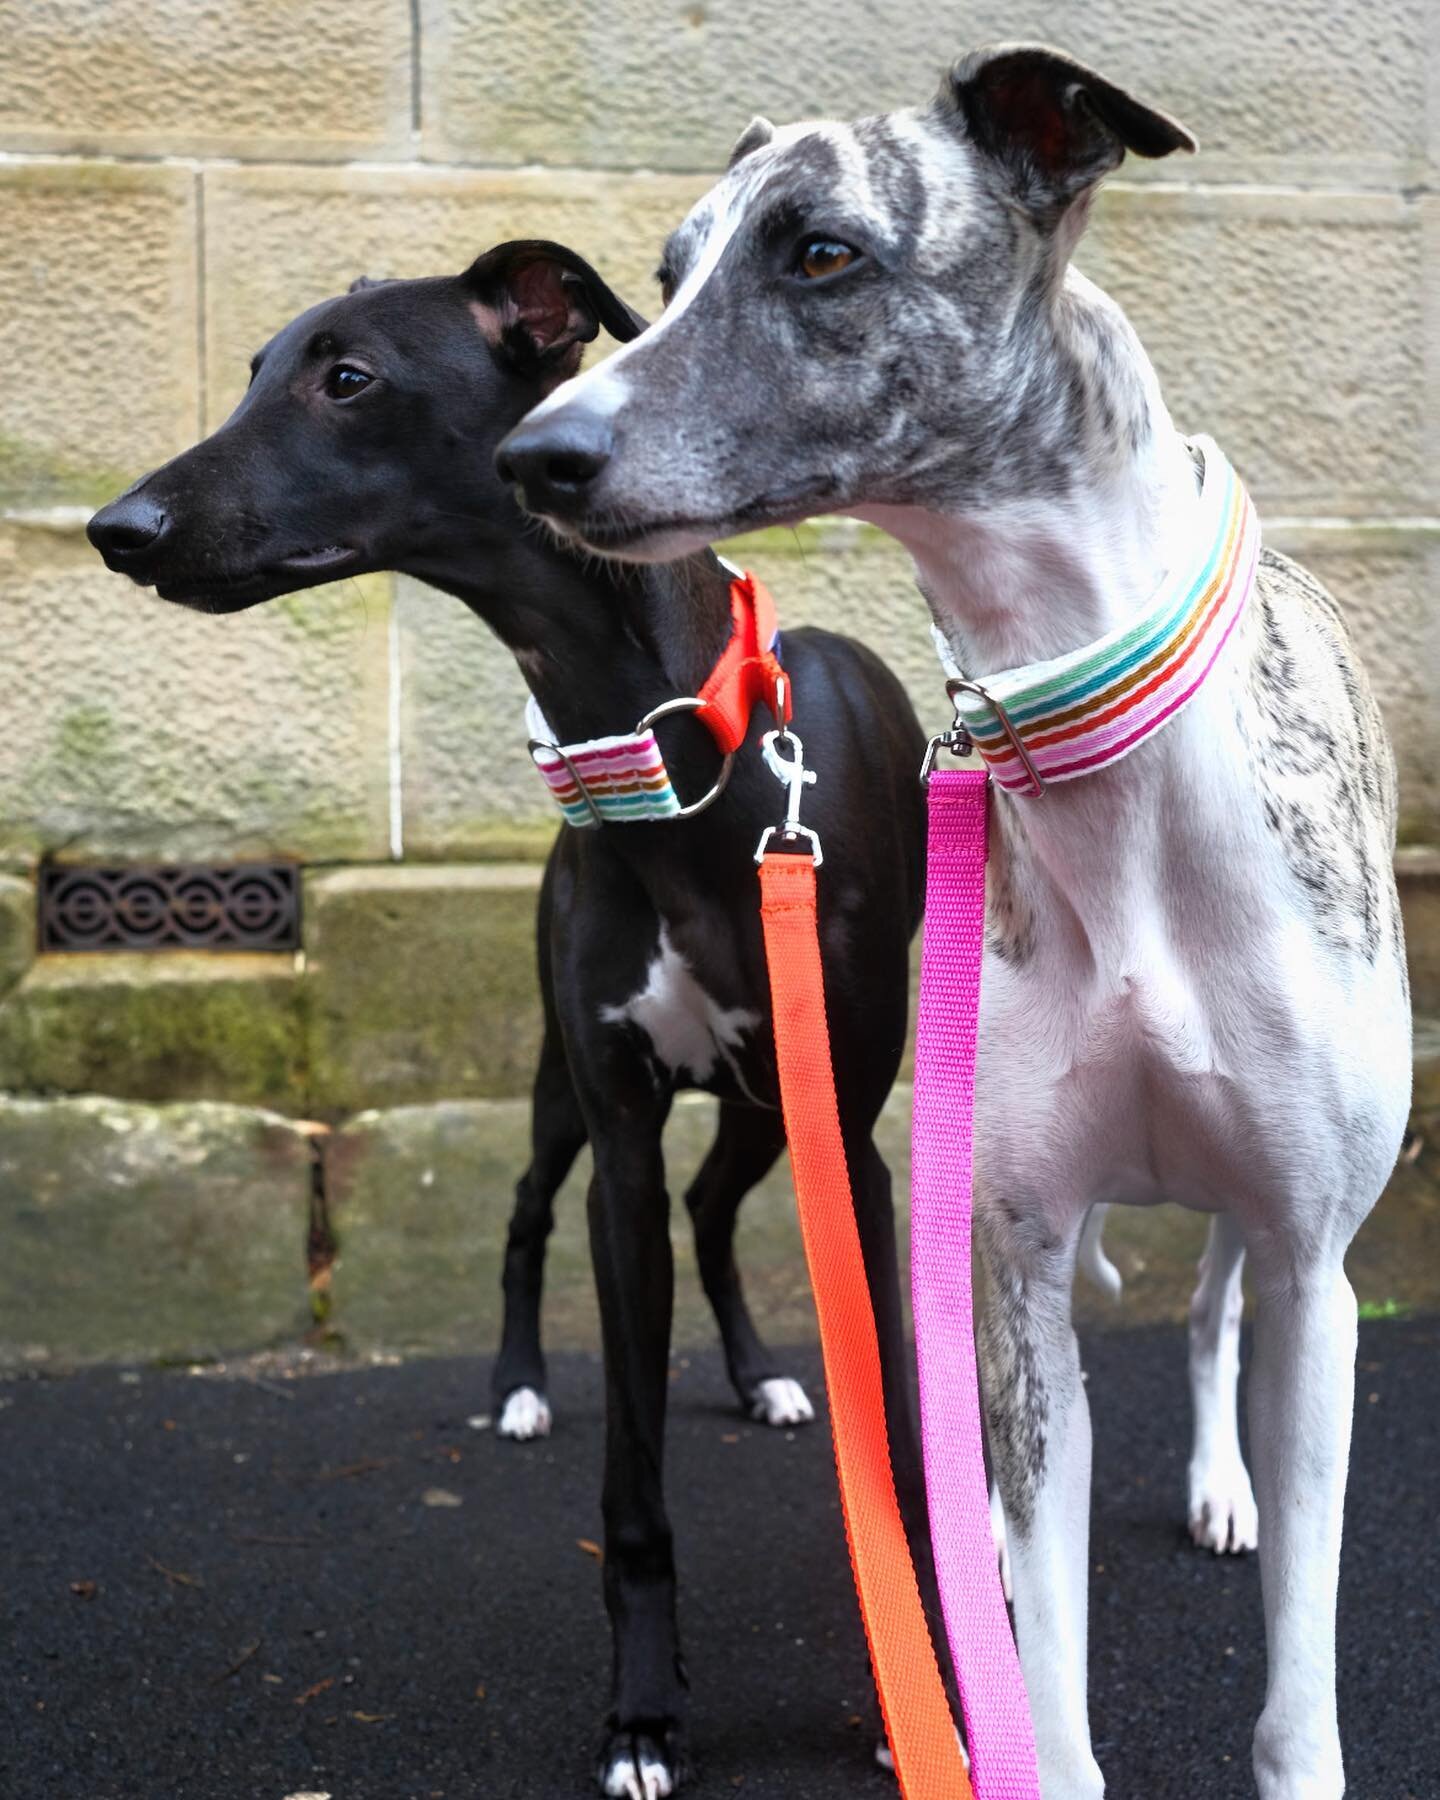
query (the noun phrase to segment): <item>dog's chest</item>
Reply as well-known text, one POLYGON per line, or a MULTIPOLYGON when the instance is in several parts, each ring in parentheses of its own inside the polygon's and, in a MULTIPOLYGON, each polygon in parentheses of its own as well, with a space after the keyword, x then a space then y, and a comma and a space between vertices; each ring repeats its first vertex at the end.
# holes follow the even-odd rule
POLYGON ((601 1007, 602 1024, 635 1030, 642 1035, 652 1056, 674 1081, 706 1087, 735 1088, 746 1098, 757 1099, 745 1067, 761 1017, 759 1012, 743 1006, 726 1006, 715 998, 695 964, 678 949, 667 926, 661 923, 657 946, 648 964, 643 985, 622 1001, 601 1007))

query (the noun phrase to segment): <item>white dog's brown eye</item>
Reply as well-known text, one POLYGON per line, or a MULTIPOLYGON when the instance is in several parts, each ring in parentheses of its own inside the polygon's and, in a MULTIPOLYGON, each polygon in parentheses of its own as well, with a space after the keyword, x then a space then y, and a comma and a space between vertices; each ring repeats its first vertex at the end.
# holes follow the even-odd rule
POLYGON ((853 263, 859 254, 850 246, 835 240, 818 238, 804 244, 798 264, 798 273, 806 280, 819 280, 838 273, 853 263))
POLYGON ((366 372, 350 365, 337 365, 326 374, 323 391, 332 399, 343 400, 352 398, 371 384, 373 377, 366 372))

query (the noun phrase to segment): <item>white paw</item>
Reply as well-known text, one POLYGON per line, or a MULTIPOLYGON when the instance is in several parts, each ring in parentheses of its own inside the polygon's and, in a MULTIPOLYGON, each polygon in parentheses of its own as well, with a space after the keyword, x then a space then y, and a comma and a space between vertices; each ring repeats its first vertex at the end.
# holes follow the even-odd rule
POLYGON ((751 1403, 751 1418, 777 1428, 805 1424, 813 1421, 815 1416, 812 1405, 800 1384, 787 1378, 771 1378, 761 1382, 751 1403))
POLYGON ((520 1441, 549 1436, 552 1424, 552 1414, 548 1401, 533 1389, 526 1387, 516 1390, 507 1397, 496 1430, 498 1436, 520 1441))
POLYGON ((997 1485, 992 1481, 989 1492, 989 1505, 992 1536, 998 1561, 1002 1589, 1007 1602, 1013 1602, 1011 1559, 1008 1542, 1008 1527, 1002 1499, 997 1485))
POLYGON ((1192 1466, 1190 1478, 1189 1527, 1193 1542, 1218 1554, 1255 1551, 1258 1541, 1258 1512, 1249 1475, 1238 1454, 1197 1470, 1192 1466))
POLYGON ((638 1763, 632 1755, 621 1753, 608 1765, 602 1780, 602 1790, 605 1795, 623 1800, 664 1800, 675 1792, 675 1785, 670 1772, 662 1762, 650 1760, 641 1753, 638 1763))

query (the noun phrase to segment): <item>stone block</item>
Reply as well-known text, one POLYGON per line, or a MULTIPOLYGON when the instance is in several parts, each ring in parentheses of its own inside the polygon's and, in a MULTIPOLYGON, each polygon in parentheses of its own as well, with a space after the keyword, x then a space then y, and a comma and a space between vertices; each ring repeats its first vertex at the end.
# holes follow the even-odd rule
POLYGON ((600 12, 578 0, 559 0, 537 32, 530 13, 489 0, 422 0, 423 125, 428 154, 490 162, 719 169, 743 124, 758 110, 779 122, 824 116, 848 118, 929 100, 942 70, 961 52, 987 42, 1025 37, 1061 44, 1145 99, 1178 115, 1198 134, 1206 153, 1195 165, 1176 157, 1156 167, 1161 179, 1379 181, 1413 179, 1426 162, 1426 0, 1382 0, 1374 7, 1306 0, 1279 11, 1262 0, 1232 0, 1223 15, 1112 0, 1040 0, 1022 15, 995 0, 957 12, 933 3, 876 10, 858 0, 798 0, 783 9, 752 0, 717 5, 625 0, 600 12))
POLYGON ((32 882, 19 877, 0 875, 0 999, 20 980, 34 960, 36 935, 35 892, 32 882))
MULTIPOLYGON (((0 432, 0 506, 77 502, 98 505, 192 440, 198 415, 196 177, 184 168, 75 162, 0 163, 0 363, 6 371, 6 396, 0 432)), ((0 22, 0 41, 8 46, 0 68, 9 67, 10 34, 0 22)))
POLYGON ((0 1362, 175 1359, 262 1348, 303 1331, 306 1321, 305 1246, 311 1183, 311 1150, 302 1132, 274 1114, 212 1104, 160 1107, 128 1105, 110 1098, 37 1101, 0 1098, 0 1362))
POLYGON ((209 428, 219 424, 245 392, 250 355, 304 307, 343 292, 357 274, 397 277, 432 276, 461 271, 483 250, 509 238, 543 235, 580 250, 642 312, 656 308, 654 272, 662 239, 708 185, 704 177, 616 176, 527 171, 248 168, 216 170, 205 175, 209 428))
POLYGON ((528 691, 511 652, 458 600, 403 577, 397 585, 402 691, 402 788, 406 855, 424 857, 518 855, 542 861, 560 817, 527 752, 523 712, 528 691))
POLYGON ((410 12, 400 0, 312 0, 302 8, 277 0, 229 0, 222 6, 196 6, 188 0, 107 0, 101 5, 65 0, 0 0, 0 41, 7 47, 0 68, 0 148, 136 155, 216 155, 331 158, 391 152, 410 143, 412 96, 410 12))
POLYGON ((0 718, 0 857, 31 857, 52 849, 76 857, 232 859, 271 854, 313 861, 385 855, 389 844, 388 645, 389 577, 378 576, 302 593, 232 617, 210 617, 160 602, 106 571, 82 537, 0 523, 0 718))
POLYGON ((533 928, 540 872, 533 863, 484 866, 409 865, 353 869, 312 876, 306 885, 307 984, 311 1017, 310 1087, 312 1107, 326 1114, 439 1099, 528 1093, 542 1036, 533 928))
MULTIPOLYGON (((522 1099, 446 1103, 361 1113, 338 1131, 326 1150, 326 1180, 330 1219, 339 1241, 332 1322, 349 1347, 488 1353, 499 1342, 502 1258, 516 1181, 529 1161, 530 1106, 522 1099)), ((814 1317, 785 1158, 744 1202, 737 1250, 754 1314, 773 1343, 788 1343, 814 1336, 814 1317)), ((677 1351, 715 1341, 715 1327, 696 1274, 690 1227, 681 1197, 714 1137, 715 1104, 703 1095, 680 1096, 666 1129, 665 1145, 676 1273, 676 1305, 672 1341, 677 1351)), ((551 1348, 594 1348, 598 1342, 598 1317, 590 1268, 585 1202, 591 1163, 586 1150, 556 1200, 556 1223, 547 1254, 544 1338, 551 1348)), ((901 1193, 908 1164, 908 1091, 899 1090, 887 1110, 881 1129, 901 1193)), ((476 1407, 488 1408, 488 1392, 477 1387, 476 1407)))
POLYGON ((226 1100, 303 1113, 305 1097, 302 995, 293 957, 270 954, 219 955, 179 951, 153 954, 129 953, 42 956, 0 1005, 0 1088, 27 1094, 104 1094, 148 1100, 226 1100))
POLYGON ((1180 430, 1213 435, 1240 469, 1265 517, 1292 515, 1401 517, 1436 511, 1435 392, 1425 342, 1427 249, 1434 225, 1420 205, 1398 195, 1168 190, 1117 183, 1101 192, 1093 228, 1079 247, 1076 264, 1121 303, 1155 364, 1172 414, 1180 430))

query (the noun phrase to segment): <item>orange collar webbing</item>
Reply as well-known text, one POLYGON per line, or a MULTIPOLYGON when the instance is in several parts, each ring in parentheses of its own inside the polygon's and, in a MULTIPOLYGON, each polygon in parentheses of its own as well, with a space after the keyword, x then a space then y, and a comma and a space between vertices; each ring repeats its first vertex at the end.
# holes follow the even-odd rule
POLYGON ((810 856, 768 853, 761 860, 762 915, 783 1111, 805 1251, 816 1303, 845 1524, 858 1594, 887 1731, 904 1800, 972 1800, 972 1791, 930 1636, 893 1480, 876 1328, 855 1216, 835 1093, 817 927, 815 866, 810 856))
POLYGON ((730 583, 732 633, 722 655, 698 693, 703 705, 698 714, 722 752, 735 752, 745 740, 752 714, 758 704, 768 708, 782 727, 791 717, 789 686, 775 652, 779 629, 774 600, 756 576, 737 573, 730 583))

